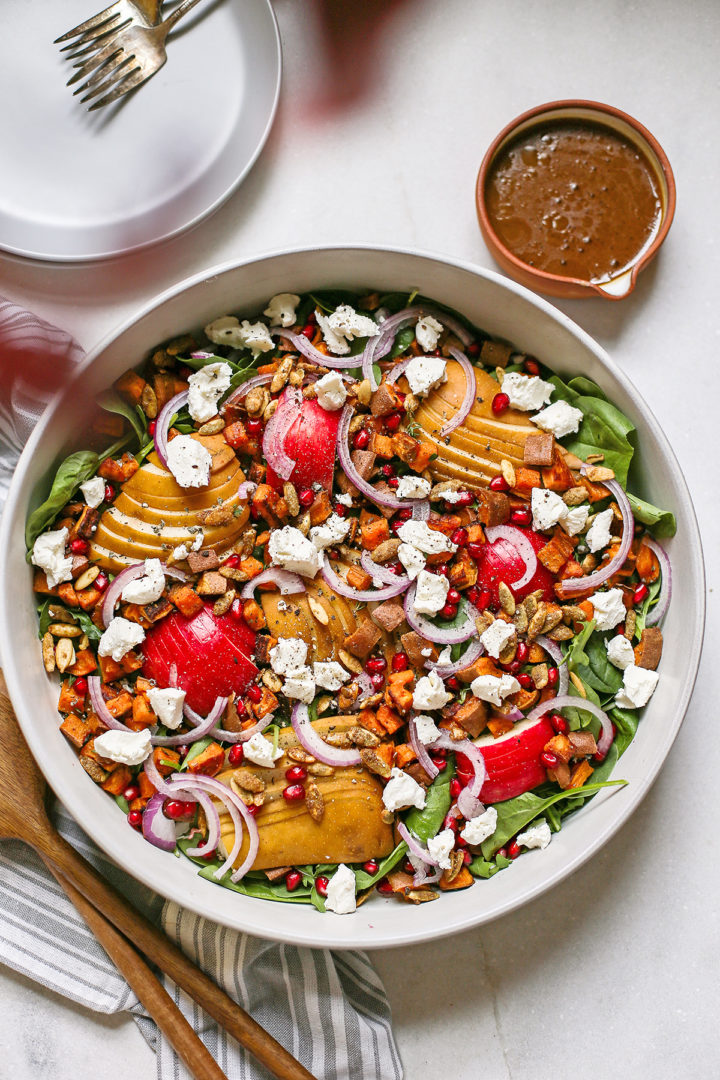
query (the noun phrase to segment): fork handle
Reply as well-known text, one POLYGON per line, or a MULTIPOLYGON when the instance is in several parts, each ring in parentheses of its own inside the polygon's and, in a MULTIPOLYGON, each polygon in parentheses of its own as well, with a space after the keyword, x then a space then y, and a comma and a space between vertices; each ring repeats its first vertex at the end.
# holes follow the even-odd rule
POLYGON ((167 33, 186 14, 200 2, 200 0, 184 0, 161 24, 167 33))
POLYGON ((228 1080, 226 1076, 147 964, 131 945, 107 920, 48 860, 44 859, 46 866, 55 877, 89 928, 158 1026, 169 1040, 195 1080, 228 1080))
POLYGON ((29 840, 43 858, 48 860, 128 939, 190 996, 279 1080, 317 1080, 311 1073, 188 958, 165 934, 142 915, 103 878, 54 829, 46 818, 29 840))

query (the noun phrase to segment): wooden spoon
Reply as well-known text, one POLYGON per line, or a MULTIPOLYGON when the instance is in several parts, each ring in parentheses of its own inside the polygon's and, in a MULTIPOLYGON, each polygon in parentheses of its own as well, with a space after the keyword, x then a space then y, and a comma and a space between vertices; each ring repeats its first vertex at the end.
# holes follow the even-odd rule
POLYGON ((0 755, 0 837, 19 839, 30 846, 83 896, 128 939, 190 996, 279 1080, 315 1080, 313 1075, 193 963, 155 926, 143 916, 87 863, 57 832, 48 817, 45 807, 45 782, 22 736, 9 699, 0 684, 0 741, 3 751, 0 755))

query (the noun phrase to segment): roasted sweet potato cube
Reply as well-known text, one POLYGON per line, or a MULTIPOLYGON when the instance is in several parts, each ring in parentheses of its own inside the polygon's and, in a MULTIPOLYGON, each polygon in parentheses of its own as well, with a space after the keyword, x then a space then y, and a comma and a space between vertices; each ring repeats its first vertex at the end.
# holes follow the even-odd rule
POLYGON ((411 664, 414 669, 419 670, 424 670, 426 660, 438 661, 438 652, 433 644, 414 631, 409 631, 401 636, 401 642, 411 664))
POLYGON ((394 747, 394 757, 393 761, 395 766, 402 769, 416 759, 416 755, 411 745, 403 743, 394 747))
POLYGON ((180 765, 180 754, 171 748, 157 747, 153 750, 153 761, 159 773, 163 776, 167 776, 175 770, 170 766, 162 762, 170 762, 175 765, 180 765))
POLYGON ((66 606, 72 607, 76 607, 80 606, 80 602, 78 596, 72 583, 67 582, 60 584, 57 588, 57 594, 66 606))
POLYGON ((141 730, 147 727, 151 726, 157 722, 157 717, 150 706, 148 696, 143 693, 138 693, 133 699, 132 712, 132 721, 127 724, 134 730, 141 730))
POLYGON ((71 713, 77 711, 82 711, 84 703, 84 695, 79 695, 70 684, 69 679, 63 683, 58 702, 58 711, 62 713, 71 713))
POLYGON ((569 763, 573 756, 573 747, 568 737, 563 734, 557 734, 548 741, 544 747, 544 751, 555 754, 560 762, 569 763))
POLYGON ((102 681, 106 683, 114 682, 124 674, 123 669, 119 663, 115 661, 109 656, 98 656, 98 660, 102 681))
POLYGON ((442 876, 439 882, 439 886, 442 891, 454 891, 464 889, 473 885, 474 879, 467 867, 463 867, 453 879, 448 881, 448 871, 444 871, 442 876))
POLYGON ((69 713, 65 718, 60 726, 60 729, 66 737, 76 748, 81 749, 87 740, 91 737, 92 733, 88 725, 82 718, 75 714, 69 713))
POLYGON ((130 768, 124 764, 120 764, 112 770, 107 778, 101 785, 105 791, 113 795, 121 795, 131 782, 132 778, 132 774, 130 768))
MULTIPOLYGON (((332 510, 329 491, 323 490, 317 494, 309 510, 309 514, 311 525, 320 525, 331 516, 332 510)), ((287 503, 286 506, 286 517, 287 515, 287 503)))
POLYGON ((251 629, 258 631, 267 627, 267 622, 262 607, 254 600, 250 599, 245 601, 243 608, 243 616, 244 620, 251 629))
POLYGON ((76 654, 76 663, 67 669, 67 673, 77 677, 89 674, 97 669, 97 662, 94 653, 89 649, 79 650, 76 654))
POLYGON ((383 382, 378 389, 372 395, 370 402, 370 410, 372 415, 376 417, 384 417, 397 410, 402 406, 403 399, 394 384, 383 382))
POLYGON ((278 706, 278 700, 275 694, 266 687, 262 687, 260 701, 251 704, 252 711, 258 720, 275 711, 278 706))
POLYGON ((582 787, 585 783, 592 775, 594 770, 586 760, 581 760, 572 770, 568 787, 572 789, 582 787))
POLYGON ((188 772, 205 775, 212 777, 216 775, 224 765, 225 755, 222 747, 218 742, 213 742, 189 762, 188 767, 188 772))
POLYGON ((133 370, 128 370, 115 382, 114 387, 119 394, 133 405, 139 404, 146 384, 145 379, 133 370))
POLYGON ((122 692, 106 702, 106 706, 111 715, 117 719, 127 715, 133 711, 133 699, 130 693, 126 691, 122 692))
POLYGON ((453 715, 452 719, 463 728, 473 738, 477 738, 486 726, 487 720, 487 707, 483 701, 472 696, 461 704, 453 715))
POLYGON ((575 480, 571 472, 566 463, 561 451, 556 444, 553 454, 553 460, 551 466, 541 470, 543 481, 545 487, 556 492, 561 492, 566 491, 575 486, 575 480))
POLYGON ((383 634, 368 617, 364 617, 354 632, 345 638, 343 645, 344 649, 359 659, 365 660, 381 639, 383 634))
POLYGON ((394 709, 385 704, 381 704, 378 708, 376 714, 378 722, 384 729, 384 733, 392 734, 403 726, 404 722, 394 709))
POLYGON ((634 652, 636 665, 651 670, 656 670, 662 656, 663 642, 662 630, 658 627, 646 627, 642 632, 640 641, 635 647, 634 652))
POLYGON ((185 618, 189 619, 198 614, 202 609, 204 605, 203 601, 191 587, 185 584, 181 584, 171 588, 169 595, 170 600, 185 618))
POLYGON ((476 497, 478 501, 478 514, 480 522, 485 526, 493 526, 502 524, 509 520, 511 510, 508 496, 501 492, 487 490, 476 491, 476 497))

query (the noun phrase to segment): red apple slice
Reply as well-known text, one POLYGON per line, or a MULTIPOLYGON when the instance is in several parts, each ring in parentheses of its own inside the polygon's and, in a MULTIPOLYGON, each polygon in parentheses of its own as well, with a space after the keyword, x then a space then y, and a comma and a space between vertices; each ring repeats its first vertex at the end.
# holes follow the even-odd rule
MULTIPOLYGON (((555 733, 549 719, 547 714, 536 721, 527 720, 517 723, 512 730, 497 738, 487 735, 474 741, 481 750, 487 770, 487 777, 480 794, 481 800, 486 803, 504 801, 530 790, 546 780, 546 771, 539 758, 544 746, 555 733)), ((474 773, 466 756, 458 752, 456 759, 458 777, 465 785, 474 773)))
POLYGON ((160 687, 168 687, 171 682, 171 666, 175 665, 177 686, 186 691, 186 703, 199 714, 207 715, 218 696, 226 696, 233 692, 241 695, 257 674, 257 668, 250 658, 254 649, 255 634, 245 623, 237 622, 229 616, 215 616, 208 606, 191 619, 186 619, 179 613, 173 613, 148 631, 143 646, 144 661, 143 670, 145 677, 154 679, 160 687))
MULTIPOLYGON (((289 480, 298 488, 305 488, 317 482, 329 492, 332 487, 336 449, 337 431, 342 410, 326 411, 315 400, 303 400, 299 415, 289 427, 284 444, 285 451, 296 463, 289 480)), ((267 483, 282 492, 283 482, 269 465, 267 471, 267 483)))
MULTIPOLYGON (((499 538, 493 542, 486 544, 478 564, 479 574, 477 584, 478 588, 489 587, 491 594, 491 604, 496 607, 499 603, 498 592, 498 584, 502 580, 510 587, 515 599, 521 599, 537 590, 542 590, 544 600, 555 600, 554 577, 539 561, 536 572, 527 584, 518 590, 512 588, 512 582, 520 580, 526 569, 526 564, 516 548, 507 540, 499 538)), ((530 529, 519 529, 530 542, 537 554, 547 543, 548 538, 530 529)))

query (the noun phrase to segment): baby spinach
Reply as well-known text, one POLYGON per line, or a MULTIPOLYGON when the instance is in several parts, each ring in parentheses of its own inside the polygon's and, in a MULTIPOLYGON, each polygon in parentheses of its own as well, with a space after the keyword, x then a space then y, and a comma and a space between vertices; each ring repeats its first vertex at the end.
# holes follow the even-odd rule
POLYGON ((499 871, 506 868, 511 865, 511 860, 501 855, 497 855, 494 860, 486 860, 479 855, 474 858, 467 868, 473 876, 488 879, 495 875, 499 871))
POLYGON ((340 305, 348 305, 357 310, 357 306, 360 299, 360 294, 347 290, 324 290, 309 294, 310 298, 316 307, 326 314, 332 314, 340 305))
POLYGON ((635 519, 649 527, 654 535, 661 537, 669 537, 674 535, 676 531, 676 521, 672 512, 660 509, 627 491, 628 497, 635 519))
POLYGON ((388 355, 388 359, 393 359, 405 352, 415 340, 415 327, 412 325, 400 329, 396 335, 394 343, 388 355))
POLYGON ((635 636, 639 639, 646 624, 648 615, 650 610, 656 603, 662 586, 662 581, 659 576, 656 581, 652 582, 648 587, 648 594, 639 609, 635 609, 636 615, 635 636))
POLYGON ((187 854, 187 848, 197 846, 197 837, 183 837, 178 840, 178 848, 189 860, 199 867, 199 876, 241 894, 266 900, 294 903, 311 904, 311 887, 302 883, 292 892, 288 891, 283 878, 276 882, 270 882, 265 875, 248 875, 235 884, 231 880, 231 870, 227 871, 221 879, 214 878, 214 873, 222 863, 218 859, 211 862, 187 854))
POLYGON ((58 513, 72 497, 82 483, 92 478, 96 473, 100 460, 99 455, 93 451, 82 450, 69 455, 60 465, 55 475, 49 495, 44 502, 31 513, 26 523, 25 540, 28 549, 32 549, 36 539, 54 520, 58 513))
POLYGON ((413 807, 405 817, 405 825, 421 842, 425 843, 437 834, 450 807, 451 800, 450 791, 450 783, 455 771, 452 763, 448 760, 446 767, 433 781, 426 793, 426 806, 421 810, 413 807))
POLYGON ((148 421, 143 411, 139 406, 134 407, 113 390, 106 390, 99 394, 96 399, 99 406, 106 411, 122 416, 129 422, 138 440, 140 447, 146 441, 148 421))
POLYGON ((621 688, 623 679, 622 671, 613 665, 608 658, 605 640, 599 633, 594 633, 590 637, 586 645, 584 652, 587 659, 585 663, 575 663, 574 670, 582 680, 584 685, 592 687, 599 695, 613 695, 621 688))
MULTIPOLYGON (((88 614, 81 610, 73 610, 62 608, 68 617, 80 627, 90 640, 98 641, 102 635, 101 629, 97 627, 88 614)), ((51 615, 49 610, 50 606, 56 608, 61 606, 55 597, 50 597, 38 609, 39 622, 38 635, 41 639, 48 630, 50 623, 60 621, 56 616, 51 615)))
MULTIPOLYGON (((607 780, 584 785, 580 788, 557 792, 544 797, 533 792, 527 792, 503 803, 495 804, 498 815, 495 833, 481 844, 482 853, 487 860, 514 836, 525 828, 548 808, 566 800, 573 800, 572 810, 579 807, 585 799, 595 794, 604 787, 624 785, 628 782, 624 780, 607 780)), ((594 775, 601 773, 599 768, 594 775)))
POLYGON ((392 852, 379 862, 377 871, 373 874, 369 874, 361 867, 354 867, 357 889, 363 891, 375 885, 403 859, 408 850, 405 842, 401 841, 392 852))
POLYGON ((629 438, 635 431, 634 424, 615 406, 608 402, 600 388, 586 378, 573 379, 567 384, 557 376, 552 376, 549 380, 555 387, 554 400, 564 400, 584 413, 578 432, 562 439, 567 449, 584 460, 591 454, 603 453, 604 457, 603 465, 613 469, 619 482, 625 487, 629 468, 634 452, 634 448, 629 438))

